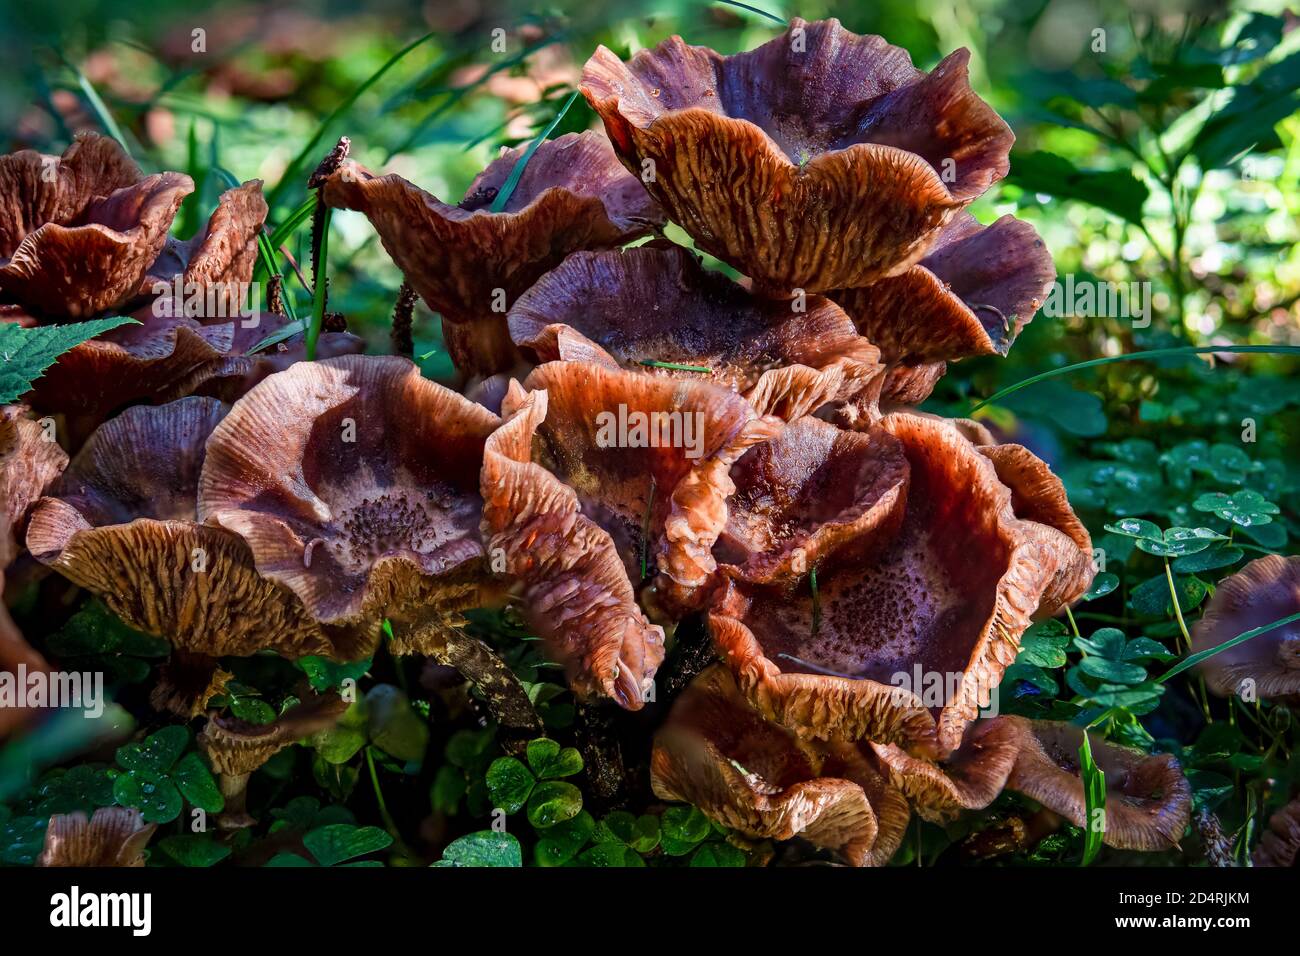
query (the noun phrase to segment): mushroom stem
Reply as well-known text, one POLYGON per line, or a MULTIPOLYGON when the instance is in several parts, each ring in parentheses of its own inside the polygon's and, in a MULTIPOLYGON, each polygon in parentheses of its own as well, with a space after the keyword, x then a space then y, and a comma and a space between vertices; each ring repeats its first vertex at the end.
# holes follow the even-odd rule
POLYGON ((615 730, 615 715, 608 708, 592 705, 578 704, 575 710, 575 736, 586 767, 587 793, 607 807, 616 805, 625 785, 626 777, 621 746, 615 730))
POLYGON ((247 790, 250 774, 241 774, 219 773, 218 778, 219 788, 224 800, 224 808, 217 821, 218 828, 222 830, 237 830, 253 826, 256 821, 246 812, 247 790))
POLYGON ((439 663, 453 667, 481 692, 493 717, 501 726, 537 736, 543 732, 543 725, 524 687, 507 664, 484 642, 438 619, 419 625, 404 635, 401 643, 407 647, 420 649, 439 663))
POLYGON ((151 695, 150 701, 155 710, 169 712, 185 717, 199 716, 205 709, 209 700, 222 691, 232 675, 220 668, 218 658, 173 648, 169 661, 160 668, 158 682, 151 695))

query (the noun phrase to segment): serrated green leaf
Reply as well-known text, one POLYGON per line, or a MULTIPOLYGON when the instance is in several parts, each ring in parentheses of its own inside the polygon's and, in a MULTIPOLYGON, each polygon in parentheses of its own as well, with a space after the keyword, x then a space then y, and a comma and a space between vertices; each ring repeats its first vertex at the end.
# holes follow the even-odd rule
POLYGON ((95 336, 127 324, 140 324, 130 317, 119 316, 78 323, 48 325, 25 329, 16 323, 0 323, 0 404, 12 403, 31 390, 33 384, 60 356, 95 336))

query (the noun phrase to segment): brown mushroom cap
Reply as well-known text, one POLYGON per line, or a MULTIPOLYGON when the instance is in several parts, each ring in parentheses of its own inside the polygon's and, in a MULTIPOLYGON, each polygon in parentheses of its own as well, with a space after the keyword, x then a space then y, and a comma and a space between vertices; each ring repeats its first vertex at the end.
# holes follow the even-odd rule
POLYGON ((1268 826, 1252 856, 1252 864, 1257 867, 1274 867, 1287 868, 1294 867, 1300 856, 1300 798, 1287 804, 1271 816, 1268 826))
POLYGON ((176 172, 144 176, 113 140, 92 134, 79 137, 61 157, 44 156, 29 149, 0 158, 0 297, 46 315, 85 318, 122 305, 135 296, 147 269, 161 253, 180 203, 195 188, 192 179, 176 172))
MULTIPOLYGON (((507 307, 537 279, 575 250, 612 247, 642 235, 665 220, 639 181, 621 167, 606 139, 589 131, 550 139, 536 149, 502 212, 490 212, 491 204, 524 150, 507 150, 478 175, 460 206, 447 205, 397 175, 377 177, 354 163, 346 163, 328 178, 323 188, 324 201, 331 206, 359 210, 370 220, 390 256, 428 306, 453 323, 489 324, 505 332, 504 316, 498 312, 499 290, 504 292, 507 307)), ((501 355, 455 355, 462 370, 487 374, 503 370, 501 355)))
POLYGON ((506 573, 523 582, 525 604, 531 621, 555 658, 566 667, 570 686, 579 697, 608 696, 627 709, 640 709, 665 651, 663 629, 649 623, 639 609, 629 578, 610 535, 585 515, 575 492, 543 467, 531 461, 533 440, 547 413, 547 391, 525 392, 512 380, 502 408, 507 420, 487 441, 482 472, 483 530, 491 554, 504 556, 506 573))
POLYGON ((478 481, 486 438, 501 422, 495 414, 422 377, 413 362, 393 356, 345 356, 325 361, 299 363, 262 381, 237 403, 211 435, 199 490, 199 518, 240 535, 252 552, 259 572, 293 591, 317 620, 374 630, 385 617, 409 623, 453 615, 479 603, 488 578, 479 528, 482 504, 478 481))
POLYGON ((41 867, 140 867, 144 865, 143 852, 157 827, 153 824, 146 824, 139 810, 133 808, 108 807, 97 809, 89 820, 84 812, 51 815, 46 831, 43 849, 35 864, 41 867))
POLYGON ((517 299, 507 318, 513 340, 543 361, 564 360, 590 361, 661 375, 705 381, 743 393, 760 413, 791 419, 810 413, 828 401, 853 399, 869 388, 880 372, 877 348, 857 334, 847 316, 830 300, 817 296, 782 301, 756 297, 720 273, 704 270, 694 255, 678 246, 645 245, 623 251, 575 252, 517 299), (647 366, 646 361, 708 368, 711 373, 647 366))
POLYGON ((729 502, 728 522, 714 549, 715 557, 738 579, 749 583, 795 583, 841 547, 869 550, 874 542, 892 540, 903 518, 909 468, 901 444, 882 428, 869 433, 846 431, 811 416, 788 424, 776 438, 750 449, 730 471, 737 490, 729 502))
POLYGON ((157 407, 135 406, 99 428, 73 460, 51 495, 37 503, 28 526, 27 544, 34 557, 98 596, 132 627, 163 638, 179 650, 205 656, 247 656, 269 647, 285 656, 322 655, 338 659, 365 655, 350 635, 324 633, 292 594, 257 575, 246 547, 235 534, 196 523, 196 497, 206 441, 227 408, 214 399, 194 397, 157 407))
POLYGON ((866 744, 888 770, 892 785, 908 797, 923 819, 940 823, 947 821, 963 810, 983 809, 993 802, 1002 791, 1023 747, 1024 728, 1021 722, 1003 716, 972 723, 967 729, 959 748, 940 763, 911 755, 896 745, 871 742, 866 744))
MULTIPOLYGON (((1150 755, 1090 737, 1091 752, 1097 765, 1105 774, 1106 791, 1104 843, 1119 849, 1158 851, 1176 847, 1191 817, 1191 789, 1175 757, 1164 754, 1150 755)), ((1022 718, 1002 718, 1020 722, 1025 729, 1021 752, 1007 781, 1007 788, 1025 795, 1081 827, 1087 825, 1084 786, 1080 774, 1079 750, 1084 730, 1068 723, 1047 721, 1026 721, 1022 718)))
POLYGON ((0 406, 0 572, 14 560, 21 548, 28 510, 68 465, 68 457, 49 432, 36 422, 26 417, 26 408, 16 405, 0 406))
POLYGON ((948 362, 976 355, 1006 355, 1013 341, 1041 306, 1057 274, 1052 258, 1033 226, 1005 215, 987 227, 962 211, 940 233, 923 259, 905 272, 861 288, 837 290, 828 294, 851 315, 859 331, 881 350, 884 361, 896 365, 884 387, 885 397, 912 403, 923 400, 922 382, 931 387, 948 362))
POLYGON ((717 664, 701 673, 677 699, 667 724, 657 735, 651 761, 652 788, 661 799, 690 801, 713 820, 751 837, 784 840, 799 836, 818 846, 836 850, 854 865, 884 865, 896 849, 907 824, 907 807, 866 759, 838 754, 829 758, 780 726, 767 722, 749 706, 727 669, 717 664), (824 773, 823 765, 851 773, 864 782, 824 773), (877 805, 885 815, 878 819, 877 805))
POLYGON ((1003 120, 969 88, 966 50, 955 51, 928 75, 912 66, 908 53, 876 36, 853 35, 833 19, 812 23, 795 18, 786 33, 751 51, 728 57, 674 37, 624 63, 603 45, 585 65, 581 90, 602 119, 613 144, 631 170, 647 169, 646 187, 700 246, 768 288, 814 292, 859 287, 906 270, 917 261, 953 214, 1006 174, 1013 135, 1003 120))
MULTIPOLYGON (((259 180, 223 192, 205 228, 189 241, 169 239, 132 298, 148 297, 147 304, 135 306, 129 314, 140 324, 119 327, 81 344, 59 358, 35 384, 29 401, 41 411, 67 413, 93 424, 120 408, 141 401, 157 403, 188 396, 206 385, 206 393, 232 400, 261 378, 304 356, 302 334, 256 355, 250 351, 265 338, 289 325, 288 317, 256 311, 249 295, 256 261, 257 237, 267 214, 259 180)), ((323 358, 362 350, 361 340, 344 333, 322 333, 317 353, 323 358)), ((19 321, 33 323, 39 320, 21 315, 19 321)))
MULTIPOLYGON (((1300 612, 1300 556, 1269 555, 1249 562, 1241 570, 1220 582, 1202 617, 1192 628, 1192 646, 1194 653, 1214 648, 1244 632, 1300 612)), ((1300 623, 1294 621, 1212 656, 1197 666, 1210 690, 1221 697, 1252 691, 1256 699, 1300 699, 1300 623)))
POLYGON ((727 472, 747 449, 775 435, 781 424, 769 416, 760 417, 744 399, 729 390, 695 380, 680 380, 615 369, 586 362, 552 362, 538 367, 528 376, 525 387, 548 392, 548 412, 538 428, 545 465, 575 490, 585 514, 610 534, 631 575, 640 578, 639 558, 644 544, 647 560, 656 562, 672 600, 690 603, 717 568, 711 549, 727 521, 727 500, 735 488, 727 472))
POLYGON ((910 475, 902 521, 894 538, 885 540, 874 527, 864 548, 842 547, 817 567, 819 616, 816 631, 810 582, 800 581, 794 588, 738 583, 722 598, 709 618, 709 628, 750 698, 764 712, 805 736, 844 740, 866 739, 936 749, 940 756, 958 748, 967 724, 975 718, 1018 651, 1020 637, 1056 578, 1058 561, 1074 546, 1056 529, 1019 519, 1012 509, 1012 492, 1000 482, 993 464, 950 423, 928 416, 894 412, 880 426, 902 445, 910 475), (942 702, 916 696, 929 685, 942 690, 942 702))
POLYGON ((311 696, 289 708, 275 720, 265 724, 253 724, 234 717, 212 714, 196 739, 217 773, 232 775, 248 775, 262 766, 281 750, 297 741, 333 726, 349 706, 337 693, 311 696))
POLYGON ((161 283, 165 285, 217 290, 215 305, 224 315, 235 316, 242 305, 257 262, 258 238, 266 219, 268 208, 262 192, 262 180, 251 180, 220 194, 218 203, 205 228, 189 240, 169 239, 162 253, 150 268, 144 285, 147 292, 161 283))

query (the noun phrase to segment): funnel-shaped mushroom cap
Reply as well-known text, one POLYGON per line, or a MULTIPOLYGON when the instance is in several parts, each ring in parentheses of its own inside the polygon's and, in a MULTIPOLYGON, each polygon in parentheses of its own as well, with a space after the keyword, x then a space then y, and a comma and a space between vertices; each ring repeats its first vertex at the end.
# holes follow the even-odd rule
POLYGON ((727 500, 735 488, 728 474, 733 463, 750 447, 773 436, 781 428, 778 419, 758 416, 745 400, 729 390, 701 382, 629 372, 585 362, 551 362, 534 369, 524 385, 548 391, 548 411, 538 430, 544 464, 575 491, 585 514, 610 534, 631 575, 641 579, 641 556, 659 568, 669 600, 689 602, 709 580, 717 566, 711 549, 727 521, 727 500))
POLYGON ((902 521, 909 468, 901 444, 882 428, 869 433, 845 431, 816 418, 806 417, 789 424, 777 437, 748 451, 730 471, 737 490, 729 503, 728 522, 713 551, 719 562, 733 566, 732 575, 745 582, 795 584, 843 546, 869 552, 873 542, 891 541, 902 521))
MULTIPOLYGON (((1252 561, 1220 583, 1204 614, 1191 631, 1194 653, 1214 648, 1238 635, 1300 612, 1300 556, 1269 555, 1252 561)), ((1223 697, 1241 693, 1253 699, 1300 699, 1300 622, 1292 621, 1206 659, 1198 667, 1211 691, 1223 697)))
POLYGON ((808 579, 792 587, 736 583, 709 617, 710 629, 745 691, 762 711, 808 737, 934 746, 941 756, 959 747, 966 726, 986 703, 1018 651, 1019 639, 1054 579, 1064 544, 1058 549, 1043 546, 1059 531, 1015 516, 1011 491, 999 481, 994 465, 949 422, 928 416, 896 413, 884 417, 880 427, 901 444, 910 471, 902 523, 893 539, 882 540, 877 527, 864 530, 871 537, 864 548, 842 546, 817 567, 817 598, 808 579), (936 731, 931 711, 938 716, 937 741, 926 742, 936 731))
POLYGON ((66 468, 68 457, 54 439, 53 432, 25 416, 26 408, 14 405, 0 407, 0 572, 9 565, 18 554, 26 522, 27 513, 31 506, 66 468))
POLYGON ((719 664, 701 673, 675 702, 669 721, 657 736, 651 760, 652 787, 660 799, 689 801, 713 819, 750 837, 784 840, 799 836, 816 845, 838 851, 853 865, 884 865, 897 847, 908 818, 907 806, 866 759, 831 759, 784 728, 766 721, 748 705, 729 672, 719 664), (858 780, 824 773, 824 765, 854 772, 858 780))
MULTIPOLYGON (((223 193, 205 228, 188 241, 169 239, 162 253, 150 268, 145 291, 167 292, 159 286, 180 287, 186 295, 201 292, 208 310, 203 317, 236 316, 246 301, 258 254, 258 238, 266 219, 268 208, 262 193, 262 180, 252 180, 223 193)), ((191 314, 178 307, 174 315, 191 314)))
POLYGON ((333 726, 349 706, 336 693, 312 696, 288 709, 275 720, 265 724, 253 724, 236 718, 219 715, 210 716, 197 741, 209 758, 214 770, 222 774, 237 775, 249 774, 261 767, 276 753, 297 741, 333 726))
MULTIPOLYGON (((408 283, 432 309, 452 321, 503 324, 501 312, 542 275, 575 250, 618 246, 665 221, 639 180, 622 168, 607 141, 596 133, 567 134, 543 143, 533 154, 501 213, 491 211, 492 203, 523 154, 523 148, 505 151, 478 176, 460 205, 447 205, 397 175, 377 177, 354 163, 346 163, 326 180, 323 193, 326 204, 364 212, 408 283)), ((487 375, 499 368, 472 368, 487 375)))
POLYGON ((196 523, 196 499, 206 440, 227 409, 217 400, 195 397, 157 407, 133 407, 99 428, 76 456, 50 496, 42 499, 32 512, 26 542, 34 557, 98 596, 129 625, 167 640, 177 649, 209 657, 250 655, 271 648, 288 657, 319 655, 349 658, 356 649, 340 634, 338 644, 309 618, 294 595, 257 575, 246 547, 235 535, 196 523))
POLYGON ((143 853, 156 828, 155 824, 146 824, 139 810, 134 808, 108 807, 97 809, 89 820, 85 813, 56 814, 51 817, 46 830, 44 847, 35 865, 43 867, 144 867, 143 853))
POLYGON ((485 439, 501 422, 493 413, 422 377, 412 362, 393 356, 346 356, 326 361, 297 364, 262 381, 232 408, 210 438, 199 494, 199 513, 204 522, 235 532, 248 544, 260 573, 294 591, 315 619, 376 629, 383 618, 412 623, 476 606, 488 574, 479 533, 481 507, 479 479, 485 439))
POLYGON ((571 688, 582 698, 605 695, 627 709, 640 709, 665 651, 663 629, 649 623, 639 609, 626 569, 609 534, 583 514, 576 493, 531 458, 534 437, 547 414, 547 391, 525 393, 513 380, 502 407, 508 419, 487 441, 482 472, 483 529, 491 554, 504 556, 506 572, 522 582, 528 615, 552 655, 565 666, 571 688))
POLYGON ((1034 537, 1049 559, 1054 571, 1040 600, 1038 616, 1051 616, 1086 593, 1095 575, 1090 534, 1071 507, 1063 484, 1046 463, 1023 446, 1009 443, 994 445, 980 445, 978 450, 993 462, 999 481, 1011 490, 1012 509, 1027 533, 1034 537))
POLYGON ((662 375, 705 381, 743 393, 759 412, 793 420, 830 401, 853 399, 868 389, 879 374, 878 349, 857 333, 846 315, 829 300, 818 296, 782 300, 758 298, 720 273, 706 271, 689 251, 675 246, 646 245, 621 251, 576 252, 521 296, 507 316, 514 343, 533 352, 541 361, 564 360, 590 361, 662 375))
POLYGON ((921 817, 932 822, 945 822, 964 810, 982 809, 992 803, 1002 791, 1022 749, 1025 732, 1023 722, 1003 717, 973 722, 968 728, 960 747, 939 764, 910 754, 894 744, 868 743, 875 755, 888 770, 892 785, 906 795, 921 817))
POLYGON ((917 261, 953 214, 1006 174, 1013 133, 969 87, 966 50, 953 52, 928 75, 912 66, 908 53, 876 36, 852 35, 833 19, 810 24, 796 17, 785 34, 751 51, 728 57, 674 37, 624 62, 602 45, 584 68, 582 89, 629 168, 645 171, 646 186, 698 245, 768 288, 814 292, 861 286, 901 273, 917 261))
MULTIPOLYGON (((150 300, 130 312, 139 324, 118 327, 65 353, 35 384, 30 401, 39 410, 98 419, 130 404, 144 401, 156 403, 187 396, 210 381, 208 391, 223 398, 239 398, 240 389, 302 357, 302 334, 256 355, 249 354, 261 341, 289 324, 288 317, 256 311, 252 284, 258 236, 267 214, 259 180, 224 192, 205 228, 190 241, 170 240, 139 285, 138 294, 150 300)), ((361 341, 343 333, 324 333, 318 344, 318 355, 327 357, 361 350, 361 341)))
MULTIPOLYGON (((1178 846, 1191 815, 1191 789, 1175 757, 1165 754, 1150 755, 1089 736, 1094 763, 1105 773, 1106 793, 1104 843, 1119 849, 1158 851, 1178 846)), ((1066 723, 1005 718, 1021 722, 1025 727, 1022 749, 1006 786, 1034 800, 1080 827, 1087 826, 1084 786, 1080 773, 1079 749, 1082 744, 1083 729, 1066 723)))
MULTIPOLYGON (((135 402, 159 402, 185 396, 213 380, 213 389, 226 385, 223 396, 247 376, 269 375, 275 363, 289 364, 274 351, 249 354, 256 345, 291 322, 287 317, 266 313, 252 313, 248 317, 205 322, 198 319, 155 315, 151 304, 131 314, 140 324, 120 326, 65 353, 35 383, 29 401, 39 411, 101 418, 135 402)), ((318 354, 359 350, 359 341, 345 333, 324 333, 318 344, 318 354)), ((301 334, 284 344, 290 355, 301 355, 301 334)))
POLYGON ((883 360, 894 365, 883 394, 900 401, 918 402, 929 394, 909 385, 938 378, 926 369, 937 366, 940 374, 947 362, 978 355, 1006 355, 1016 337, 1041 306, 1057 274, 1050 253, 1032 225, 1005 215, 987 228, 963 211, 943 230, 924 258, 906 272, 862 288, 837 290, 829 295, 851 315, 859 331, 881 350, 883 360))
POLYGON ((113 140, 94 135, 79 137, 60 158, 26 150, 0 158, 0 299, 44 315, 83 318, 123 305, 137 294, 147 270, 162 250, 180 203, 195 187, 190 177, 173 172, 144 177, 113 140))
POLYGON ((1292 801, 1273 814, 1269 821, 1268 826, 1252 856, 1252 864, 1257 867, 1274 867, 1287 868, 1294 867, 1300 857, 1300 799, 1292 801))

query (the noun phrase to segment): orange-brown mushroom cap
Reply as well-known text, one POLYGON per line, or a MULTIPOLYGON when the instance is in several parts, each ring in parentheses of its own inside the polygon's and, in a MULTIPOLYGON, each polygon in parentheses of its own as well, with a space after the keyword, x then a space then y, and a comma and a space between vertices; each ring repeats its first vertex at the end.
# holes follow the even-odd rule
POLYGON ((12 562, 20 550, 29 509, 64 470, 69 458, 55 440, 53 432, 27 417, 24 406, 9 405, 0 407, 0 572, 12 562))
POLYGON ((812 23, 795 18, 786 33, 749 52, 726 57, 674 37, 624 63, 603 45, 586 64, 581 88, 628 167, 643 174, 649 190, 698 245, 753 278, 761 287, 812 292, 858 287, 903 272, 917 261, 953 214, 1006 174, 1013 133, 969 87, 966 50, 953 52, 928 75, 912 66, 908 53, 876 36, 853 35, 833 19, 812 23))
MULTIPOLYGON (((1191 789, 1175 756, 1164 754, 1151 755, 1089 736, 1094 763, 1105 773, 1106 794, 1104 843, 1119 849, 1158 851, 1177 847, 1191 816, 1191 789)), ((1087 825, 1084 786, 1081 777, 1079 751, 1084 730, 1068 723, 1048 721, 1027 721, 1022 718, 1001 718, 1021 723, 1025 730, 1022 749, 1007 783, 1007 788, 1023 794, 1081 827, 1087 825)))
POLYGON ((896 745, 872 742, 866 744, 888 770, 892 785, 905 794, 922 818, 934 822, 945 822, 964 810, 983 809, 993 802, 1002 791, 1023 747, 1024 723, 1003 716, 970 723, 959 747, 940 763, 912 755, 896 745))
POLYGON ((44 847, 35 864, 41 867, 144 867, 144 850, 156 829, 156 825, 145 823, 139 809, 123 807, 104 807, 96 810, 89 820, 84 812, 52 815, 45 833, 44 847))
POLYGON ((649 623, 637 605, 634 592, 611 535, 582 513, 577 493, 532 459, 533 440, 547 413, 547 391, 524 392, 513 380, 504 402, 505 423, 487 440, 482 473, 483 529, 491 554, 504 557, 504 571, 522 582, 527 615, 553 656, 565 666, 570 687, 581 697, 607 696, 632 711, 641 707, 664 654, 663 628, 649 623))
POLYGON ((882 428, 869 433, 845 431, 817 418, 804 417, 786 426, 777 437, 748 451, 730 471, 736 490, 729 503, 727 524, 714 549, 714 555, 740 581, 768 584, 779 581, 791 586, 843 546, 868 551, 873 543, 891 540, 902 522, 909 469, 901 444, 882 428))
MULTIPOLYGON (((523 148, 507 150, 480 173, 459 205, 448 205, 396 175, 378 177, 349 161, 327 179, 322 192, 328 205, 362 211, 376 229, 383 245, 410 285, 432 309, 454 324, 492 325, 509 341, 504 322, 504 310, 537 279, 575 250, 615 247, 664 223, 664 218, 639 181, 622 168, 605 138, 589 131, 550 139, 536 149, 501 213, 489 207, 523 153, 523 148)), ((462 370, 488 374, 503 370, 501 355, 455 355, 462 370)), ((487 329, 480 336, 493 341, 497 334, 487 329)), ((473 335, 464 348, 473 348, 473 335)))
POLYGON ((820 847, 836 850, 852 865, 884 865, 896 850, 909 819, 906 804, 871 762, 860 754, 826 753, 802 741, 786 729, 765 720, 748 705, 727 668, 716 665, 701 673, 675 702, 667 724, 656 737, 651 762, 653 792, 662 799, 689 801, 712 819, 749 837, 784 840, 799 836, 820 847))
MULTIPOLYGON (((1220 582, 1203 615, 1192 629, 1192 649, 1198 653, 1218 646, 1244 632, 1300 612, 1300 556, 1269 555, 1249 562, 1239 571, 1220 582)), ((1300 700, 1300 622, 1292 621, 1206 659, 1198 667, 1210 690, 1220 696, 1244 695, 1251 699, 1300 700)))
POLYGON ((195 397, 157 407, 135 406, 99 428, 87 441, 51 493, 36 504, 29 523, 26 545, 36 558, 97 595, 129 625, 167 640, 177 650, 207 657, 250 655, 271 648, 284 656, 322 655, 338 659, 365 655, 351 635, 327 634, 305 611, 293 594, 256 574, 247 547, 235 534, 196 523, 196 500, 206 441, 227 408, 215 399, 195 397))
POLYGON ((1255 867, 1293 868, 1300 859, 1300 799, 1296 799, 1281 808, 1270 817, 1267 828, 1252 856, 1252 862, 1255 867))
POLYGON ((524 384, 531 390, 547 390, 548 411, 538 430, 545 465, 575 491, 586 515, 611 534, 630 574, 640 578, 640 555, 656 565, 670 600, 689 603, 708 584, 717 566, 711 550, 728 517, 727 500, 734 490, 729 469, 746 450, 778 433, 781 422, 769 416, 759 416, 743 398, 727 389, 696 380, 683 380, 631 372, 587 362, 550 362, 535 369, 524 384))
POLYGON ((1024 326, 1029 323, 1045 299, 1057 273, 1050 253, 1032 225, 1005 215, 987 228, 964 211, 942 230, 925 257, 907 271, 860 288, 837 290, 828 294, 851 315, 859 331, 881 350, 883 360, 894 366, 884 388, 884 397, 912 403, 922 400, 948 362, 979 355, 1005 355, 1024 326))
POLYGON ((622 251, 576 252, 540 279, 516 301, 507 318, 513 340, 542 360, 583 360, 672 377, 689 377, 742 392, 760 413, 791 419, 810 413, 829 401, 854 399, 868 389, 880 373, 877 349, 855 331, 851 321, 834 303, 818 295, 784 300, 758 298, 720 273, 704 270, 694 255, 678 246, 645 245, 622 251), (709 369, 704 372, 670 365, 709 369))
POLYGON ((735 582, 708 617, 711 633, 751 699, 765 713, 807 737, 847 740, 868 739, 948 755, 960 745, 966 726, 986 704, 1018 650, 1020 637, 1051 588, 1068 541, 1060 531, 1016 517, 1011 493, 986 457, 951 423, 928 416, 896 412, 882 419, 881 428, 901 444, 910 472, 901 524, 892 539, 871 525, 864 548, 842 547, 817 567, 817 617, 810 579, 783 586, 735 582))
POLYGON ((460 610, 477 605, 489 578, 479 528, 482 504, 478 483, 485 440, 501 422, 495 414, 424 378, 412 362, 395 356, 345 356, 325 361, 299 363, 262 381, 235 405, 210 438, 199 491, 200 519, 238 534, 251 550, 259 572, 293 591, 318 621, 373 629, 386 617, 414 625, 433 615, 451 620, 460 610))
POLYGON ((162 250, 178 208, 195 186, 188 176, 170 172, 144 177, 113 140, 92 134, 80 137, 58 158, 26 150, 0 158, 0 300, 17 304, 42 315, 84 318, 121 306, 136 295, 147 270, 162 250))

